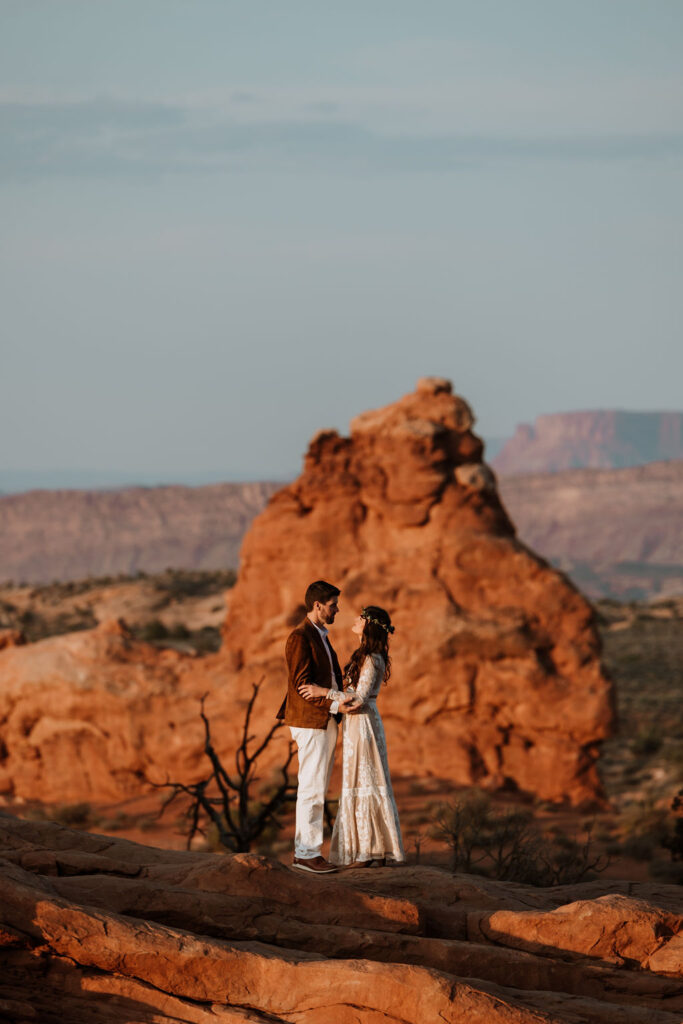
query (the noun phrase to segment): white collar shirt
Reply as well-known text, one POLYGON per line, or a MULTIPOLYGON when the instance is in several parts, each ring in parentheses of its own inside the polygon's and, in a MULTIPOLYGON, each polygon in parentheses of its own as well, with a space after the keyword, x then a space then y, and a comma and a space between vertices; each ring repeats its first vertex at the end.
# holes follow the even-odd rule
POLYGON ((338 713, 338 702, 332 695, 332 691, 339 692, 335 675, 330 646, 327 640, 328 630, 324 627, 319 626, 309 618, 309 620, 318 632, 322 640, 325 649, 327 653, 330 665, 330 679, 331 681, 329 699, 333 700, 330 708, 330 714, 335 715, 338 713))
POLYGON ((331 689, 338 690, 338 688, 334 672, 334 667, 329 642, 327 641, 328 631, 325 627, 319 627, 316 623, 312 623, 315 627, 321 637, 325 649, 327 654, 330 665, 331 681, 331 689))

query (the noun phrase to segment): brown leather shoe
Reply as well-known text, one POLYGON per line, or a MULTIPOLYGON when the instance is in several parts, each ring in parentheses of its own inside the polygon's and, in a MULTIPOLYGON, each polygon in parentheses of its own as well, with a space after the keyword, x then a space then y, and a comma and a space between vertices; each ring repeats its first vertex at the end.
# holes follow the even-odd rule
POLYGON ((307 859, 294 857, 293 862, 293 867, 306 871, 318 874, 333 873, 339 869, 336 866, 331 864, 320 855, 313 858, 307 859))
POLYGON ((373 865, 374 862, 371 859, 366 861, 355 861, 348 865, 346 865, 347 869, 367 868, 373 865))

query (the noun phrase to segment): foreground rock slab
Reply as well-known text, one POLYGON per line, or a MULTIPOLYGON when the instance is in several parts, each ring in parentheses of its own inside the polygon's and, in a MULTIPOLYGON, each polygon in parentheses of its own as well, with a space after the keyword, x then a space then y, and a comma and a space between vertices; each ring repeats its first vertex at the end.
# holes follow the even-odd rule
POLYGON ((229 856, 163 850, 0 814, 0 1020, 117 1024, 160 1021, 213 1022, 290 1022, 294 1024, 408 1024, 441 1021, 451 1024, 599 1024, 679 1024, 683 1017, 682 897, 678 887, 618 884, 601 883, 542 890, 418 867, 347 871, 328 879, 303 876, 253 853, 229 856))

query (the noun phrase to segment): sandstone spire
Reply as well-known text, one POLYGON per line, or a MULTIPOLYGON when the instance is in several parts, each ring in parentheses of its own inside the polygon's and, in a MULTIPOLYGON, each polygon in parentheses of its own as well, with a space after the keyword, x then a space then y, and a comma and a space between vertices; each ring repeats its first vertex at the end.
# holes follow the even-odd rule
POLYGON ((384 408, 364 413, 352 421, 350 438, 327 429, 312 439, 300 478, 276 494, 244 539, 240 577, 232 594, 224 634, 223 656, 235 677, 231 688, 264 674, 274 708, 284 687, 283 646, 286 633, 304 613, 300 601, 310 580, 325 577, 342 587, 341 611, 334 628, 335 644, 343 657, 350 653, 353 638, 348 629, 360 606, 370 602, 388 607, 396 626, 392 652, 394 671, 381 699, 389 738, 391 766, 396 773, 437 775, 461 783, 516 787, 552 800, 567 798, 576 803, 600 793, 595 765, 599 742, 609 734, 612 718, 611 685, 602 672, 592 608, 568 580, 519 542, 498 496, 494 474, 483 460, 483 444, 473 432, 473 412, 444 378, 420 379, 415 392, 384 408))

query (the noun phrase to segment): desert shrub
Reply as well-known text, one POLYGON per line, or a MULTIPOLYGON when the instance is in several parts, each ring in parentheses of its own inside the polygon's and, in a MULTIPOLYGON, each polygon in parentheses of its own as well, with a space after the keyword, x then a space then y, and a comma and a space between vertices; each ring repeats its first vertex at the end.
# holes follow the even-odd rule
POLYGON ((646 862, 652 860, 655 851, 656 845, 655 841, 650 837, 646 835, 635 835, 625 839, 621 846, 621 852, 623 856, 628 857, 641 862, 646 862))
POLYGON ((461 871, 469 872, 484 859, 483 855, 475 856, 475 852, 480 846, 479 841, 490 825, 490 800, 484 793, 475 790, 460 800, 441 805, 434 816, 434 837, 445 842, 451 849, 451 868, 454 872, 461 871))
MULTIPOLYGON (((666 745, 662 752, 662 759, 664 764, 672 773, 674 784, 677 784, 683 780, 683 744, 679 741, 673 742, 666 745)), ((683 728, 679 731, 683 736, 683 728)))
POLYGON ((153 642, 162 640, 168 638, 169 632, 167 628, 161 620, 157 618, 149 621, 135 631, 139 639, 148 642, 153 642))
POLYGON ((100 826, 105 832, 116 831, 128 828, 137 822, 123 811, 118 811, 110 818, 103 818, 100 822, 100 826))
POLYGON ((171 646, 179 642, 190 645, 200 654, 217 652, 220 648, 221 642, 220 628, 211 626, 204 626, 197 630, 191 630, 183 623, 177 623, 169 628, 157 617, 146 622, 133 624, 130 628, 132 635, 139 640, 159 646, 171 646))
POLYGON ((224 570, 208 571, 173 569, 169 568, 163 573, 158 575, 154 581, 154 588, 163 595, 162 605, 188 597, 207 596, 220 593, 234 586, 237 578, 236 572, 232 569, 224 570))
POLYGON ((191 637, 192 634, 185 624, 181 623, 176 623, 168 632, 169 637, 176 640, 186 640, 191 637))
POLYGON ((671 861, 683 861, 683 788, 673 798, 670 809, 672 813, 673 818, 670 824, 667 828, 664 836, 661 840, 661 845, 670 852, 671 861))
POLYGON ((656 753, 660 750, 662 743, 662 737, 660 733, 651 728, 639 732, 631 744, 631 751, 638 757, 649 757, 656 753))
POLYGON ((25 808, 22 816, 27 820, 32 821, 46 821, 51 819, 46 808, 41 804, 33 804, 25 808))
POLYGON ((156 825, 156 816, 153 814, 138 815, 128 813, 122 810, 118 810, 111 818, 100 818, 97 823, 99 829, 106 833, 136 828, 142 831, 148 831, 156 825))
POLYGON ((67 633, 95 628, 97 624, 97 620, 90 608, 75 608, 74 613, 61 613, 50 623, 46 625, 46 633, 49 635, 62 635, 67 633))
POLYGON ((539 886, 574 884, 605 868, 609 861, 608 857, 595 855, 591 848, 591 829, 586 829, 586 841, 582 844, 558 831, 551 837, 544 836, 537 827, 532 812, 526 810, 494 811, 486 794, 474 790, 460 799, 441 806, 436 815, 432 835, 451 847, 451 870, 483 874, 497 879, 539 886))
POLYGON ((626 841, 637 839, 644 839, 656 845, 661 845, 662 841, 669 833, 669 812, 664 808, 657 805, 653 797, 647 797, 628 806, 621 817, 621 829, 626 841))
POLYGON ((87 801, 73 804, 63 805, 53 808, 52 815, 52 820, 63 825, 74 828, 86 828, 93 823, 93 814, 91 806, 87 801))
MULTIPOLYGON (((683 790, 674 797, 670 808, 664 807, 651 796, 634 803, 627 807, 621 817, 621 827, 624 837, 621 844, 621 853, 637 860, 655 863, 658 851, 667 850, 672 861, 683 860, 683 790)), ((664 875, 652 876, 664 879, 664 875)))
POLYGON ((655 860, 650 864, 648 869, 650 877, 664 883, 674 885, 683 885, 683 864, 666 861, 655 860))
POLYGON ((218 628, 209 626, 205 626, 191 634, 191 641, 198 653, 213 653, 219 650, 221 645, 221 634, 218 628))
POLYGON ((615 838, 613 826, 604 826, 604 825, 594 830, 594 840, 603 844, 610 844, 615 838))

